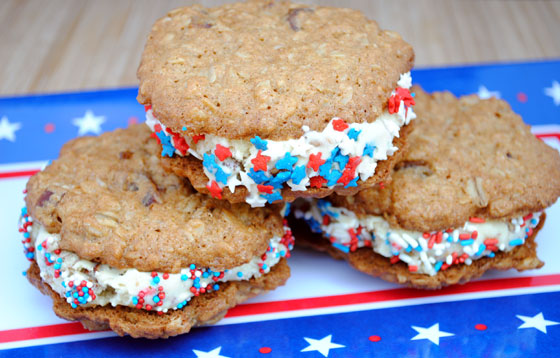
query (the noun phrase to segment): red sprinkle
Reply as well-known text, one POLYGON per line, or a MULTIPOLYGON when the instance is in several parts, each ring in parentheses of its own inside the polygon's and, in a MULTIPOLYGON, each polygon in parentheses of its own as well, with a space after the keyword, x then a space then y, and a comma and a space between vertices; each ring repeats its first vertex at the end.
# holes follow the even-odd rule
POLYGON ((415 265, 409 265, 409 271, 414 272, 418 270, 418 267, 415 265))
POLYGON ((373 335, 368 338, 371 342, 377 342, 381 341, 381 337, 377 335, 373 335))
POLYGON ((472 238, 475 239, 478 237, 478 233, 477 231, 473 231, 471 235, 472 238))
POLYGON ((350 126, 342 119, 335 119, 337 120, 333 120, 332 125, 333 123, 333 127, 336 131, 340 131, 341 132, 348 128, 350 126))
POLYGON ((459 234, 459 239, 462 240, 467 240, 471 238, 471 234, 463 233, 464 234, 459 234))
POLYGON ((193 141, 196 145, 200 140, 204 140, 205 139, 205 135, 203 134, 201 135, 196 135, 192 136, 193 141))
POLYGON ((310 187, 321 188, 323 184, 327 183, 327 180, 321 176, 310 177, 310 187))
POLYGON ((261 154, 263 150, 259 150, 255 158, 252 159, 251 162, 254 165, 253 169, 256 171, 262 170, 266 172, 268 170, 267 167, 267 163, 270 161, 271 157, 267 156, 261 154))
POLYGON ((223 161, 229 157, 233 156, 229 148, 221 145, 217 143, 216 147, 215 151, 214 151, 216 156, 217 156, 220 161, 223 161))
POLYGON ((482 218, 475 217, 471 217, 469 220, 470 222, 475 223, 483 223, 486 221, 482 218))
POLYGON ((309 156, 309 160, 307 166, 307 168, 311 168, 315 171, 317 172, 319 171, 319 167, 324 164, 327 160, 321 159, 322 153, 320 152, 317 154, 312 154, 309 156))
POLYGON ((268 185, 258 184, 257 187, 259 191, 259 192, 263 192, 268 194, 272 194, 273 192, 274 187, 272 185, 268 185))
POLYGON ((211 184, 207 185, 206 187, 209 191, 212 197, 219 199, 222 199, 222 188, 219 187, 218 183, 214 180, 212 180, 211 184))
POLYGON ((494 238, 489 238, 485 240, 484 239, 484 244, 488 246, 489 245, 495 245, 499 242, 498 239, 494 238))
POLYGON ((263 354, 267 354, 271 352, 273 350, 269 347, 262 347, 259 349, 259 353, 263 354))
POLYGON ((144 107, 146 112, 152 108, 152 106, 150 105, 145 105, 144 107))
POLYGON ((400 260, 399 257, 400 256, 392 256, 390 260, 391 264, 395 264, 396 263, 400 260))
POLYGON ((166 280, 169 278, 169 274, 168 273, 164 273, 163 275, 163 279, 166 280))

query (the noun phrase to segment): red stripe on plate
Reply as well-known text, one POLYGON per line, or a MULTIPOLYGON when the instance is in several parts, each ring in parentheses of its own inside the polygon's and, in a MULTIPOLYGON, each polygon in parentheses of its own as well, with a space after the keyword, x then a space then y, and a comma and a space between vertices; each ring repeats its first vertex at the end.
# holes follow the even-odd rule
MULTIPOLYGON (((352 294, 306 298, 300 299, 243 304, 230 309, 225 317, 235 317, 318 308, 334 307, 339 306, 426 297, 443 296, 448 295, 529 287, 536 287, 560 284, 560 274, 500 279, 470 282, 466 284, 453 286, 436 291, 425 291, 406 288, 401 288, 352 294)), ((4 343, 43 338, 47 338, 86 333, 91 333, 76 322, 0 331, 0 343, 4 343)))
POLYGON ((535 136, 538 138, 555 138, 559 140, 560 142, 560 133, 544 133, 540 134, 536 134, 535 136))
POLYGON ((7 178, 24 177, 28 177, 33 175, 40 171, 39 169, 33 169, 31 170, 18 171, 4 172, 0 172, 0 179, 7 178))
POLYGON ((438 290, 427 291, 408 288, 401 288, 379 291, 340 295, 308 298, 247 304, 243 304, 235 307, 229 310, 225 317, 231 317, 309 309, 331 307, 347 305, 417 298, 451 295, 476 292, 493 291, 517 288, 546 286, 560 284, 560 274, 549 275, 488 280, 470 282, 463 285, 457 285, 451 286, 438 290))

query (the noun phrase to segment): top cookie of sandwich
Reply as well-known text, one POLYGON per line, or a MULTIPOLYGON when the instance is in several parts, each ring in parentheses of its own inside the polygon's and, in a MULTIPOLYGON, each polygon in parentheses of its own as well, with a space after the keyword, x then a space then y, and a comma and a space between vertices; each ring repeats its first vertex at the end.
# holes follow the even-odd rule
POLYGON ((211 9, 196 5, 175 10, 156 22, 147 41, 138 72, 140 83, 138 99, 140 103, 152 106, 155 115, 161 122, 175 131, 180 131, 185 125, 189 134, 212 134, 231 139, 247 139, 257 135, 274 141, 300 137, 303 133, 302 126, 307 125, 311 130, 322 131, 333 117, 342 117, 348 122, 371 122, 383 112, 390 94, 397 86, 400 74, 408 72, 413 64, 414 54, 411 46, 396 33, 380 29, 376 23, 355 10, 260 0, 229 4, 211 9))
POLYGON ((76 253, 80 258, 109 265, 116 268, 135 268, 141 271, 175 272, 192 264, 221 271, 244 264, 265 251, 271 238, 283 236, 282 218, 277 207, 252 209, 246 204, 231 204, 196 193, 187 181, 163 170, 160 166, 158 142, 150 138, 150 130, 144 125, 136 125, 128 129, 107 133, 97 137, 84 137, 71 141, 64 146, 58 159, 28 181, 25 199, 30 215, 50 232, 61 234, 60 249, 76 253))
POLYGON ((415 109, 417 116, 414 128, 409 137, 409 150, 396 165, 392 175, 392 181, 383 189, 368 189, 351 198, 337 197, 332 200, 360 214, 383 215, 394 225, 405 229, 424 232, 461 226, 472 217, 481 217, 487 219, 507 219, 539 211, 553 204, 560 194, 560 157, 558 151, 536 138, 518 115, 514 113, 506 102, 494 98, 483 100, 474 95, 458 98, 447 92, 429 95, 414 87, 416 104, 415 109))

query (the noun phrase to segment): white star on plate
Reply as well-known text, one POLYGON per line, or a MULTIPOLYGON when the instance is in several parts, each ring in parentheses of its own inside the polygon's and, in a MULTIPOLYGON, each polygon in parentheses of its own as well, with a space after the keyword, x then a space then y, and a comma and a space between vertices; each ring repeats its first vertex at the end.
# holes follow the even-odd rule
POLYGON ((15 132, 21 128, 21 123, 17 122, 10 123, 7 117, 3 116, 0 121, 0 139, 5 139, 14 143, 16 139, 15 132))
POLYGON ((545 95, 550 97, 554 100, 553 101, 556 106, 560 106, 560 84, 558 81, 554 80, 552 84, 552 87, 545 88, 544 91, 545 95))
POLYGON ((196 350, 193 349, 193 351, 196 355, 197 358, 230 358, 220 355, 220 352, 222 347, 221 346, 216 348, 211 351, 207 352, 196 350))
POLYGON ((75 118, 71 121, 74 125, 79 127, 78 131, 78 135, 83 135, 90 132, 96 134, 100 134, 102 130, 100 125, 105 122, 105 116, 95 116, 91 110, 87 110, 84 116, 85 117, 75 118))
POLYGON ((419 333, 410 340, 427 339, 439 346, 439 339, 442 337, 454 336, 454 334, 452 333, 441 331, 439 329, 439 323, 437 323, 428 328, 419 327, 415 326, 410 326, 419 333))
POLYGON ((534 328, 546 334, 547 332, 547 326, 559 325, 560 322, 557 322, 544 319, 542 312, 532 317, 518 315, 515 316, 524 322, 524 323, 517 328, 519 329, 530 328, 534 328))
POLYGON ((477 95, 478 93, 479 98, 483 99, 487 99, 493 97, 497 98, 499 99, 501 97, 500 92, 496 91, 490 91, 484 86, 479 86, 477 95))
POLYGON ((317 351, 325 357, 329 357, 328 356, 330 349, 342 348, 346 346, 338 344, 331 342, 332 338, 332 335, 329 335, 319 340, 313 339, 305 337, 304 338, 310 345, 300 351, 303 352, 317 351))

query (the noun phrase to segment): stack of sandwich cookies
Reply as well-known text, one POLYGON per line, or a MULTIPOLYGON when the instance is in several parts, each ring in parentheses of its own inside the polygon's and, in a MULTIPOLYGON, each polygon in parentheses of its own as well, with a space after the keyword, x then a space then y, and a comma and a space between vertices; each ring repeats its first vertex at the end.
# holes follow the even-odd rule
POLYGON ((198 6, 177 9, 155 23, 146 45, 138 72, 140 83, 138 101, 146 106, 146 122, 160 142, 164 166, 179 175, 188 177, 196 190, 232 202, 246 202, 255 207, 282 201, 291 201, 298 197, 323 197, 334 192, 349 195, 385 180, 405 143, 409 123, 414 117, 410 73, 414 56, 412 48, 395 33, 379 29, 376 23, 355 10, 292 4, 288 2, 249 1, 208 9, 198 6))
POLYGON ((134 337, 161 338, 188 332, 192 326, 216 322, 232 307, 248 298, 283 284, 289 276, 289 269, 285 262, 293 246, 293 239, 284 219, 281 206, 253 209, 245 204, 231 204, 198 193, 183 179, 162 169, 159 158, 161 147, 150 136, 150 130, 143 124, 94 137, 85 137, 68 142, 62 150, 59 159, 31 178, 27 185, 26 208, 22 212, 21 229, 26 256, 32 262, 27 278, 44 293, 51 296, 55 313, 65 319, 80 321, 88 329, 111 329, 120 334, 128 334, 134 337))
POLYGON ((313 231, 320 233, 330 241, 302 236, 300 242, 328 252, 338 258, 344 258, 360 271, 392 281, 420 288, 436 288, 466 281, 479 276, 489 269, 511 269, 522 270, 540 268, 543 264, 536 256, 535 236, 544 223, 545 216, 543 210, 554 203, 560 195, 560 160, 558 152, 533 136, 530 130, 505 102, 496 99, 482 100, 475 96, 468 96, 458 99, 448 93, 437 93, 430 96, 417 89, 415 128, 409 137, 410 148, 392 172, 392 181, 384 188, 367 189, 352 197, 331 196, 325 200, 311 201, 301 206, 297 216, 306 220, 313 231))

